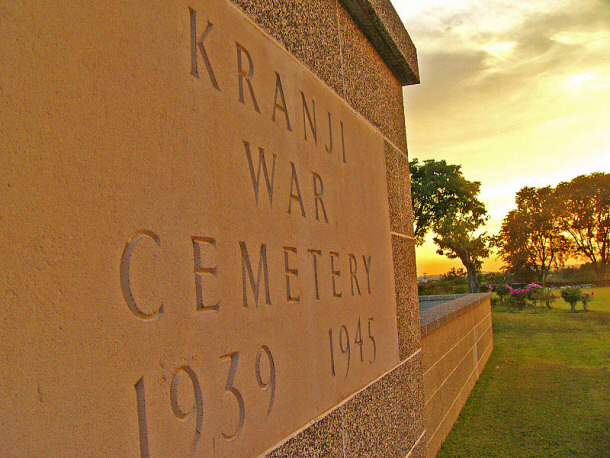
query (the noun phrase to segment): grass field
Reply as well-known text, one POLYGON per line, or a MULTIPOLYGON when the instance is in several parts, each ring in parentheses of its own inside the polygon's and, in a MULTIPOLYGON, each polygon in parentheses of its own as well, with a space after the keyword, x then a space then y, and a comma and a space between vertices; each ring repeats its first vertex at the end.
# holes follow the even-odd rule
POLYGON ((439 452, 439 457, 502 457, 589 456, 610 457, 610 288, 595 288, 595 300, 588 305, 590 312, 568 313, 570 306, 561 300, 554 302, 552 311, 524 311, 512 313, 499 309, 493 311, 494 351, 452 430, 439 452))

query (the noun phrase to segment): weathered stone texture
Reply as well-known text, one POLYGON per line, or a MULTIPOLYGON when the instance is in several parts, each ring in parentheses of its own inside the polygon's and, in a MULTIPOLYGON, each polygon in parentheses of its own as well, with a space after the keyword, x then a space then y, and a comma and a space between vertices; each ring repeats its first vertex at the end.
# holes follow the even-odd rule
POLYGON ((401 20, 389 0, 341 0, 342 4, 351 14, 355 21, 365 33, 368 38, 373 44, 378 53, 382 56, 388 65, 394 72, 403 85, 419 83, 419 73, 416 49, 401 20))
POLYGON ((414 240, 403 236, 393 234, 392 239, 397 311, 396 310, 399 345, 399 354, 401 360, 409 356, 421 346, 420 321, 416 274, 414 240))
POLYGON ((422 413, 423 407, 421 353, 417 353, 389 373, 354 396, 327 416, 295 436, 268 454, 269 457, 316 456, 405 456, 411 451, 411 456, 421 456, 424 427, 422 413))
POLYGON ((408 237, 413 238, 413 221, 411 197, 410 178, 409 163, 406 154, 402 153, 391 144, 385 140, 384 147, 386 165, 388 196, 390 211, 390 224, 392 232, 398 233, 408 237))

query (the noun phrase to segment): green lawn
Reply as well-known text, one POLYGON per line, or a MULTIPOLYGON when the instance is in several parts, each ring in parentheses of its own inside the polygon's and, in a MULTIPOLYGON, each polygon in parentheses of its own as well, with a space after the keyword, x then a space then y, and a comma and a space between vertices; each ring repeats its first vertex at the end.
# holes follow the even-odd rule
POLYGON ((590 312, 568 313, 569 305, 560 299, 553 304, 554 310, 534 313, 527 311, 512 313, 502 310, 493 310, 494 350, 482 374, 438 456, 459 457, 586 456, 610 457, 610 288, 596 288, 594 300, 588 305, 590 312))

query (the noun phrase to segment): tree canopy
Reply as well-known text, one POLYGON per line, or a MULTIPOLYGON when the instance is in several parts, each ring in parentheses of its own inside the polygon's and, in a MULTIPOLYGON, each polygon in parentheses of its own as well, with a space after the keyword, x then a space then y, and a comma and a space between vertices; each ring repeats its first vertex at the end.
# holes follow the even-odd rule
POLYGON ((470 181, 463 176, 460 165, 448 164, 444 161, 426 160, 422 163, 415 159, 410 162, 415 241, 420 246, 429 232, 434 232, 433 242, 438 246, 437 253, 453 259, 460 259, 467 271, 470 292, 479 291, 475 273, 481 269, 482 260, 490 255, 492 245, 498 246, 498 256, 504 261, 504 270, 517 280, 536 281, 545 284, 547 276, 553 268, 563 267, 568 259, 579 258, 588 261, 600 280, 607 280, 610 267, 610 174, 599 172, 580 176, 553 187, 523 187, 516 195, 517 208, 507 213, 498 236, 492 237, 481 231, 488 218, 484 204, 479 200, 480 182, 470 181))
POLYGON ((437 252, 452 259, 460 259, 467 271, 470 292, 480 292, 476 274, 480 270, 483 259, 489 256, 490 250, 489 246, 491 238, 485 233, 479 233, 487 218, 485 206, 478 198, 481 182, 471 182, 464 177, 461 171, 461 166, 448 164, 444 161, 426 160, 422 165, 415 159, 410 162, 415 235, 416 243, 421 245, 426 234, 432 230, 435 234, 434 241, 439 248, 437 252))
POLYGON ((582 259, 590 261, 599 278, 603 280, 607 278, 610 259, 610 174, 597 172, 589 175, 581 175, 568 182, 561 182, 556 189, 557 199, 561 202, 559 213, 560 226, 569 236, 573 243, 574 254, 582 259))
POLYGON ((491 238, 486 232, 477 233, 487 219, 486 215, 478 215, 471 212, 463 213, 458 211, 449 213, 434 224, 434 230, 436 234, 433 240, 438 247, 437 253, 446 256, 451 259, 459 258, 466 269, 468 276, 469 292, 480 292, 476 273, 482 268, 482 260, 490 255, 490 244, 491 238))
POLYGON ((510 211, 503 221, 500 233, 496 239, 500 257, 505 263, 505 268, 515 272, 530 271, 535 275, 535 279, 544 284, 551 268, 563 265, 570 251, 570 241, 564 236, 559 219, 559 212, 560 204, 552 187, 548 186, 543 188, 524 187, 517 193, 516 198, 517 209, 510 211))
POLYGON ((412 198, 414 221, 414 231, 416 244, 421 245, 427 233, 433 228, 434 224, 449 213, 459 212, 466 214, 481 215, 485 214, 485 207, 477 198, 480 188, 480 182, 470 182, 463 176, 460 165, 447 164, 444 160, 439 161, 433 160, 426 160, 422 163, 415 159, 410 162, 412 198))
POLYGON ((543 284, 552 268, 563 266, 566 260, 574 257, 590 261, 592 267, 600 280, 607 279, 610 261, 610 174, 597 172, 592 174, 578 176, 570 181, 562 182, 555 188, 548 186, 539 188, 525 187, 518 192, 516 197, 517 209, 513 210, 505 217, 500 233, 496 238, 500 256, 505 262, 504 268, 520 279, 527 280, 534 278, 543 284))

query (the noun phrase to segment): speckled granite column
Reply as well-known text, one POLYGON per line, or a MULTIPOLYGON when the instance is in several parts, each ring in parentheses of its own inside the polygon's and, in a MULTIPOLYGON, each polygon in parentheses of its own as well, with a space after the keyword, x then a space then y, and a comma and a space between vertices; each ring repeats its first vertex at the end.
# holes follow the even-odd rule
POLYGON ((410 191, 410 180, 408 160, 405 154, 400 151, 388 142, 385 142, 385 149, 387 180, 394 267, 400 359, 406 358, 421 347, 420 338, 419 306, 418 302, 415 257, 415 247, 413 235, 413 224, 410 191))
POLYGON ((421 350, 416 353, 389 372, 347 400, 326 416, 279 446, 267 455, 271 457, 319 456, 424 456, 424 422, 422 414, 424 402, 423 394, 421 350))
POLYGON ((419 78, 415 48, 389 0, 232 0, 291 53, 308 67, 364 117, 380 130, 385 137, 384 152, 386 160, 387 181, 395 281, 400 362, 395 368, 308 426, 271 452, 269 456, 424 456, 425 450, 419 309, 418 305, 409 172, 402 92, 402 85, 417 83, 419 78))

